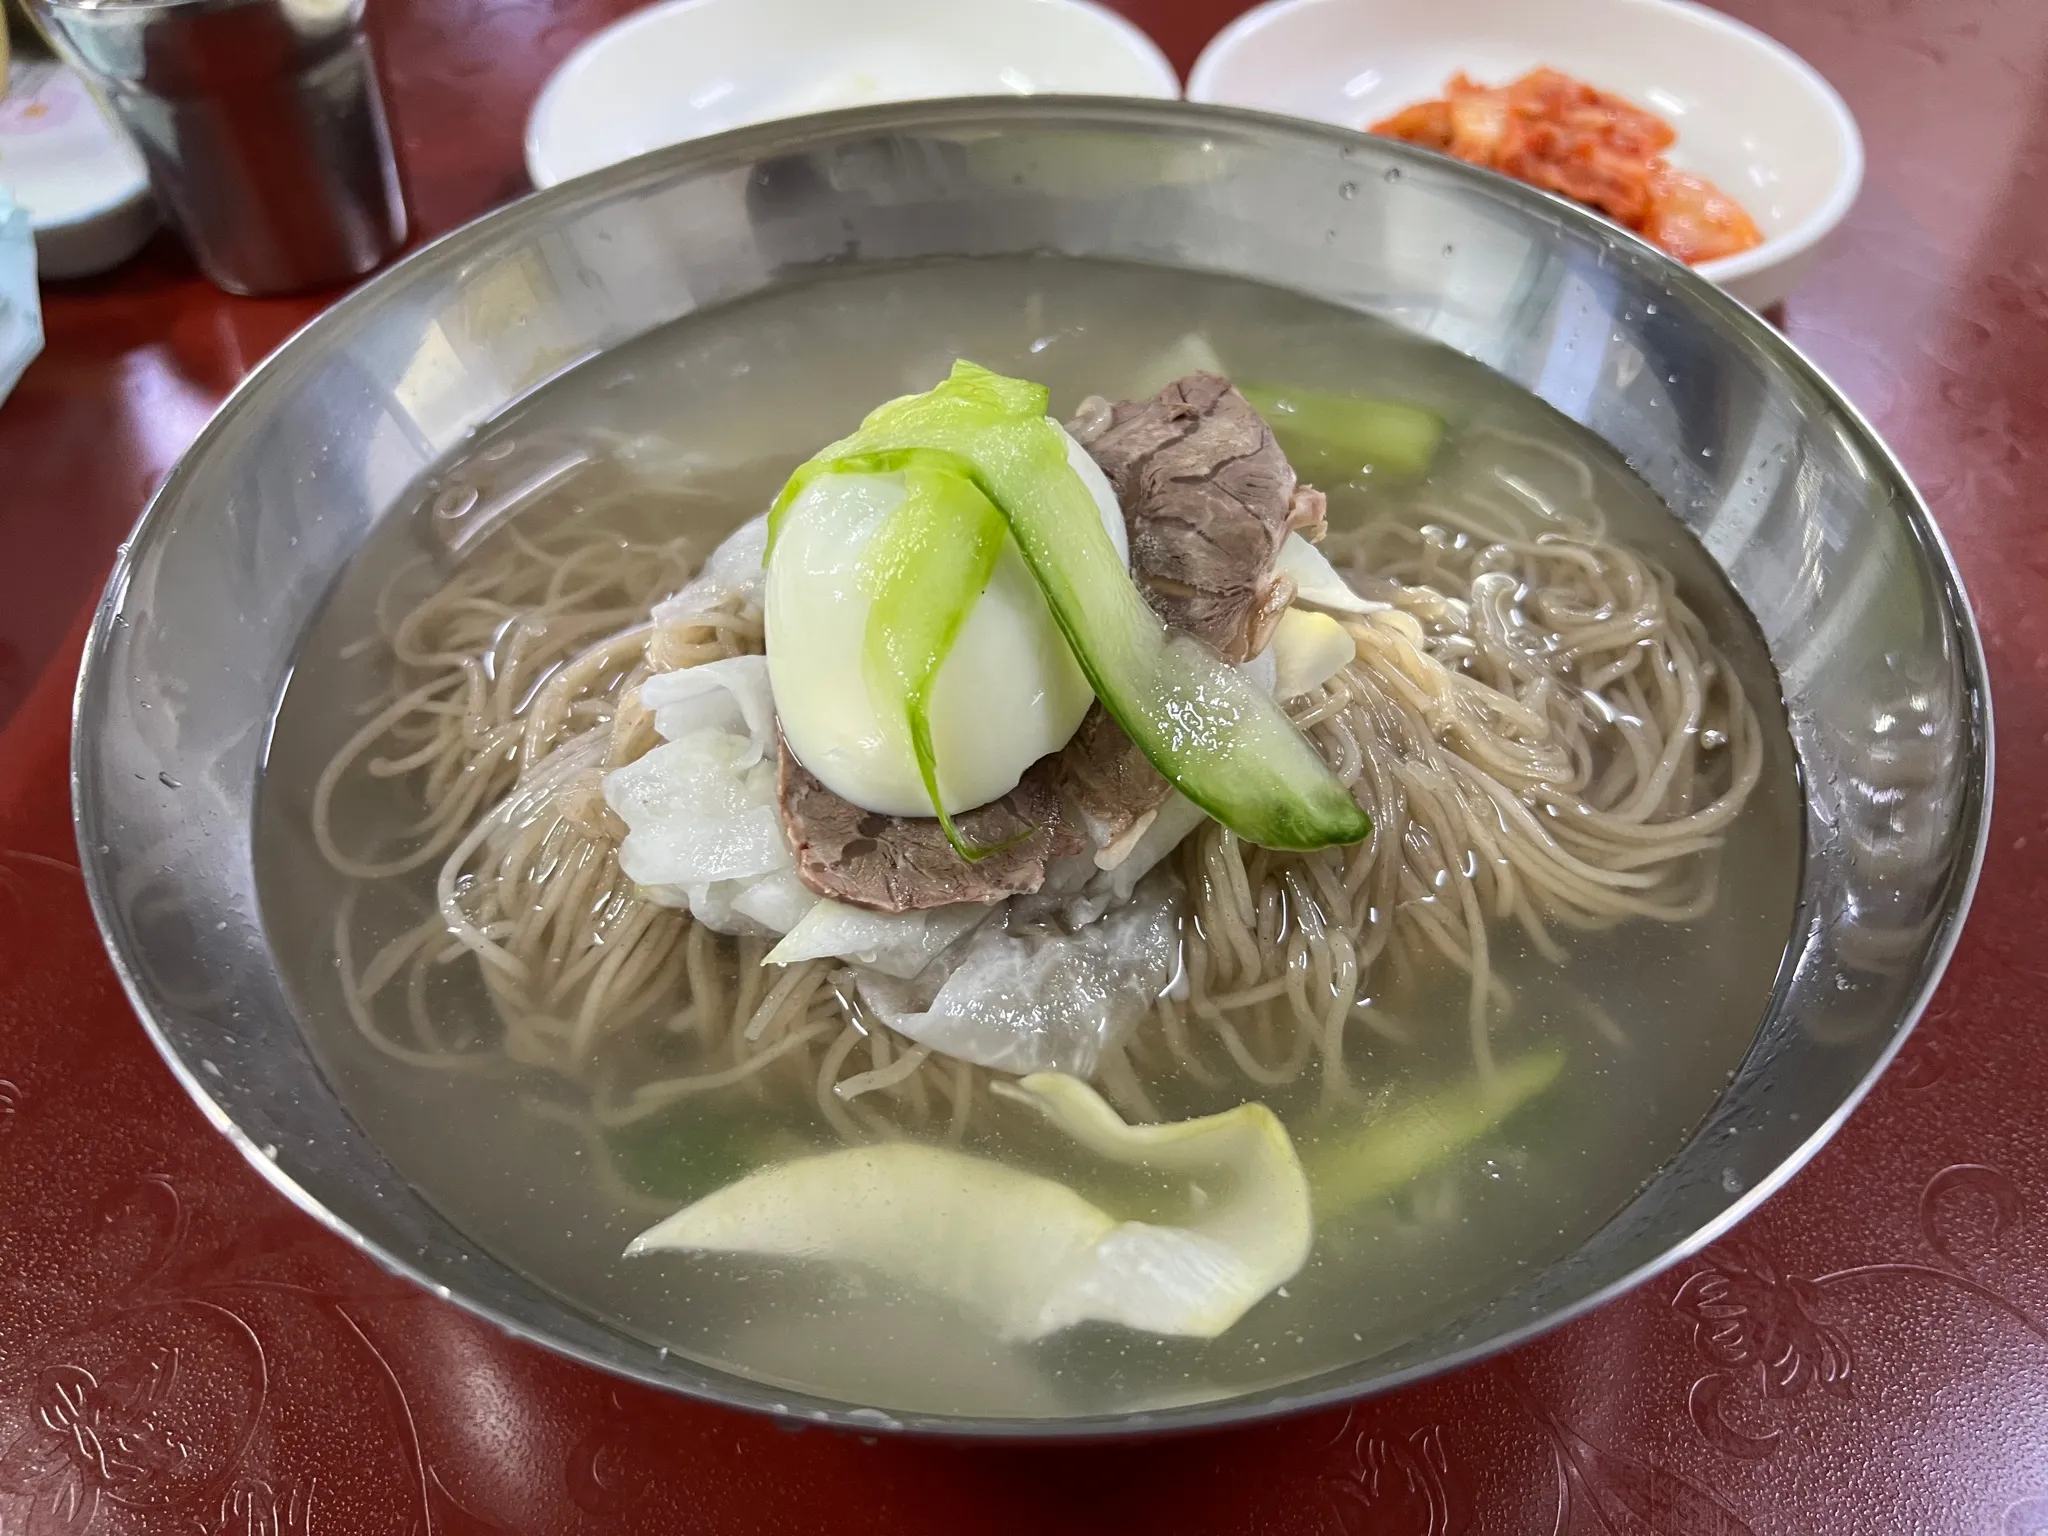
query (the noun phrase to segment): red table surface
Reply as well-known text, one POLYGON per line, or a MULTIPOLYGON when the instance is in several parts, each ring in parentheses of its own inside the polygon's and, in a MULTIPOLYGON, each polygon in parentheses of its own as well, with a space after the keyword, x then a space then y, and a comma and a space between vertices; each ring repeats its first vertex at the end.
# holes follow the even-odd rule
MULTIPOLYGON (((1817 63, 1858 112, 1871 154, 1866 190, 1824 264, 1787 308, 1787 329, 1887 434, 1931 501, 1977 604, 1997 695, 2004 770, 1985 877, 1955 965, 1903 1056, 1831 1146, 1731 1239, 1589 1317, 1504 1358, 1358 1407, 1250 1430, 1094 1448, 989 1448, 802 1432, 622 1384, 524 1345, 387 1275, 281 1201, 209 1128, 157 1059, 106 965, 76 870, 66 784, 67 706, 85 612, 140 505, 226 389, 322 302, 232 300, 205 285, 167 237, 112 277, 45 291, 48 348, 0 412, 0 1033, 0 1534, 40 1533, 899 1532, 1115 1531, 1658 1536, 1913 1532, 2048 1536, 2048 968, 2038 944, 2048 824, 2048 16, 2045 0, 1740 0, 1735 9, 1817 63)), ((603 0, 395 0, 373 6, 417 224, 436 233, 523 189, 518 147, 525 109, 551 65, 624 5, 603 0)), ((1235 0, 1127 0, 1184 71, 1235 0)))

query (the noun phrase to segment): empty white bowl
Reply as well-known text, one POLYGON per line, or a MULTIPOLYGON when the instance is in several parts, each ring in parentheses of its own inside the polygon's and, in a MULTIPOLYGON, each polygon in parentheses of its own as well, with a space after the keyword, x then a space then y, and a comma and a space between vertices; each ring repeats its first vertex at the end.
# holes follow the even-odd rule
POLYGON ((1189 77, 1188 98, 1321 120, 1361 129, 1414 102, 1442 95, 1446 80, 1459 69, 1487 84, 1504 83, 1537 66, 1548 65, 1647 107, 1671 123, 1678 136, 1667 157, 1675 164, 1708 177, 1747 208, 1766 238, 1759 247, 1697 268, 1753 308, 1764 309, 1790 293, 1855 199, 1864 170, 1861 137, 1842 98, 1811 66, 1761 32, 1689 0, 1276 0, 1242 16, 1213 40, 1189 77))
POLYGON ((1179 77, 1153 42, 1130 22, 1085 0, 671 0, 631 15, 580 45, 548 81, 529 116, 525 148, 529 175, 542 188, 660 147, 750 123, 884 101, 960 96, 1054 93, 1171 98, 1179 96, 1179 77))

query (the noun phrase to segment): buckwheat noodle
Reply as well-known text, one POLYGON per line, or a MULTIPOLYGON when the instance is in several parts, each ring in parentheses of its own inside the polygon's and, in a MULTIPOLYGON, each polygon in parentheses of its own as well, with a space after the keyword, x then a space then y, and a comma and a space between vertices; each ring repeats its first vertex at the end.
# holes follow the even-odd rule
MULTIPOLYGON (((1366 843, 1307 855, 1265 851, 1210 822, 1177 853, 1187 897, 1181 975, 1136 1036, 1105 1059, 1097 1081, 1128 1115, 1159 1118, 1154 1092, 1177 1078, 1257 1095, 1312 1074, 1326 1103, 1358 1097, 1347 1062, 1356 1030, 1409 1039, 1416 1025, 1387 1002, 1435 975, 1463 975, 1470 1048, 1480 1071, 1492 1071, 1491 1031, 1513 1003, 1492 962, 1499 933, 1513 927, 1538 954, 1561 962, 1560 931, 1698 918, 1716 899, 1716 849, 1761 776, 1762 731, 1739 682, 1663 569, 1605 534, 1590 468, 1569 452, 1503 431, 1467 432, 1464 459, 1493 467, 1437 501, 1330 536, 1324 552, 1380 610, 1345 620, 1357 659, 1291 711, 1375 823, 1366 843), (1542 485, 1511 467, 1533 455, 1549 464, 1542 485)), ((904 1039, 862 1012, 848 967, 828 960, 766 969, 766 941, 722 936, 639 896, 617 865, 621 826, 602 800, 601 778, 657 741, 635 690, 648 675, 763 649, 761 616, 735 599, 656 624, 649 610, 688 581, 701 549, 601 532, 588 505, 541 527, 508 524, 420 600, 378 618, 393 681, 316 783, 313 826, 322 856, 357 883, 333 931, 347 1003, 361 1034, 397 1060, 442 1069, 543 1068, 567 1085, 585 1129, 613 1131, 710 1092, 803 1101, 847 1141, 925 1129, 959 1142, 999 1102, 985 1091, 989 1074, 904 1039), (343 785, 363 777, 406 780, 421 812, 387 847, 351 851, 336 840, 334 802, 343 785), (394 889, 427 865, 436 869, 431 906, 405 931, 359 955, 357 892, 394 889), (470 966, 493 1003, 489 1027, 435 1007, 439 981, 470 966)))

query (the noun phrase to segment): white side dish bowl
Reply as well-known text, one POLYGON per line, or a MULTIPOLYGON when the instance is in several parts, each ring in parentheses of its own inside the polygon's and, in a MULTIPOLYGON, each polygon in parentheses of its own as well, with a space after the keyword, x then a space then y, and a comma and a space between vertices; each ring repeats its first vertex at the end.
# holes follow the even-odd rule
POLYGON ((32 218, 39 276, 47 280, 83 277, 107 270, 130 258, 158 227, 159 216, 141 154, 112 122, 79 76, 59 63, 17 59, 0 104, 0 180, 32 218))
POLYGON ((580 45, 549 79, 529 116, 524 149, 529 176, 541 188, 646 152, 741 125, 879 102, 982 95, 1077 94, 1174 99, 1180 94, 1180 79, 1155 44, 1129 21, 1087 0, 875 0, 670 0, 629 16, 580 45))
POLYGON ((1860 133, 1842 98, 1810 65, 1756 29, 1689 0, 1436 0, 1274 0, 1237 19, 1209 44, 1189 77, 1188 99, 1292 115, 1362 129, 1415 102, 1442 95, 1445 82, 1459 69, 1487 84, 1500 84, 1546 64, 1634 102, 1670 121, 1678 136, 1667 158, 1712 180, 1747 209, 1766 237, 1760 247, 1699 265, 1700 273, 1759 311, 1782 300, 1799 283, 1857 196, 1864 168, 1860 133))

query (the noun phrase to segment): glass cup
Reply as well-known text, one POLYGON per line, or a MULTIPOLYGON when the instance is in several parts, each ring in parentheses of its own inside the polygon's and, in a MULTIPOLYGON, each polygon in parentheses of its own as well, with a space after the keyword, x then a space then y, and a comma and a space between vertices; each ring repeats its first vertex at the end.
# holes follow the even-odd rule
POLYGON ((211 281, 236 294, 276 294, 331 286, 371 271, 404 244, 408 226, 384 108, 363 21, 363 0, 28 0, 56 51, 100 91, 145 156, 157 198, 211 281))

